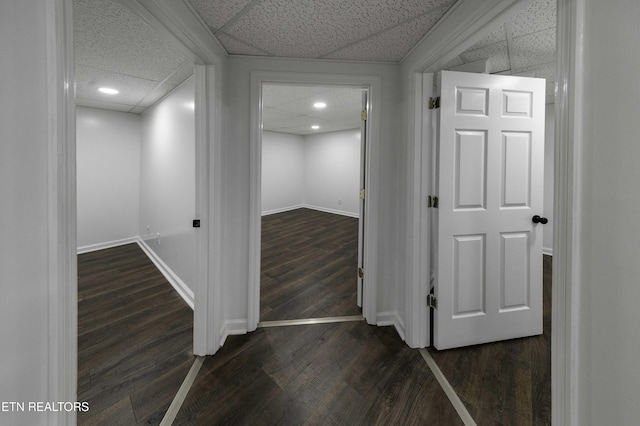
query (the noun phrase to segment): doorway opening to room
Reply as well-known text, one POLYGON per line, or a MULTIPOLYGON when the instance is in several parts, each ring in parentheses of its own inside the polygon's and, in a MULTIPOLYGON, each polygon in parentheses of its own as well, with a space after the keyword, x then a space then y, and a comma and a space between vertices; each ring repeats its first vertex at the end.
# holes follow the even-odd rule
POLYGON ((262 87, 261 185, 260 318, 261 323, 297 320, 362 319, 362 288, 364 220, 366 131, 367 89, 356 87, 264 83, 262 87))

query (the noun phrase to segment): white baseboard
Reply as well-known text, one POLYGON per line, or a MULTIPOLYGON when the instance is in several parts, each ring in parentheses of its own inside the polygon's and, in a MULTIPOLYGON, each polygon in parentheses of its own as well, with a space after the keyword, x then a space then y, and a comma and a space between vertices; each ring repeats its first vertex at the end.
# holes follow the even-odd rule
POLYGON ((261 215, 264 216, 280 213, 298 209, 303 207, 305 206, 301 204, 299 205, 290 206, 261 212, 261 215))
POLYGON ((405 342, 405 330, 404 323, 396 311, 386 311, 384 312, 379 312, 377 315, 377 326, 394 326, 400 337, 405 342))
POLYGON ((138 237, 135 236, 122 239, 100 243, 83 246, 77 248, 77 254, 82 254, 105 249, 119 246, 133 243, 137 243, 138 237))
POLYGON ((158 269, 188 305, 194 310, 194 293, 172 270, 139 236, 136 241, 141 248, 158 269))
POLYGON ((247 319, 240 319, 238 320, 229 320, 225 321, 221 330, 220 335, 220 347, 223 346, 228 336, 233 335, 242 335, 248 333, 247 323, 247 319))
POLYGON ((546 255, 553 256, 553 249, 551 248, 547 248, 543 247, 543 254, 546 255))
POLYGON ((263 211, 260 215, 265 216, 285 212, 294 210, 302 208, 305 208, 328 213, 357 218, 359 218, 359 214, 345 211, 316 206, 307 204, 302 204, 300 205, 291 206, 265 211, 263 211))
POLYGON ((323 212, 335 214, 345 216, 357 218, 359 218, 359 214, 345 211, 327 208, 316 206, 305 204, 303 204, 302 208, 306 208, 323 212))

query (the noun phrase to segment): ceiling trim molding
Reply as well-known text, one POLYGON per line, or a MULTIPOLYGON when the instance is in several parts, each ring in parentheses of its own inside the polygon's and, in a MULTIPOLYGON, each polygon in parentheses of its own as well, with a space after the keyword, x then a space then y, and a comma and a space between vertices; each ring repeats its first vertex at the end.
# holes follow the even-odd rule
POLYGON ((459 0, 434 26, 427 34, 400 62, 401 66, 411 72, 432 72, 436 71, 477 42, 486 34, 487 28, 509 20, 532 4, 534 0, 488 0, 480 3, 472 0, 459 0))
POLYGON ((193 60, 195 64, 220 64, 228 55, 226 51, 214 36, 204 22, 196 16, 188 6, 183 1, 167 0, 119 0, 134 12, 146 23, 161 34, 177 44, 182 49, 184 54, 193 60))

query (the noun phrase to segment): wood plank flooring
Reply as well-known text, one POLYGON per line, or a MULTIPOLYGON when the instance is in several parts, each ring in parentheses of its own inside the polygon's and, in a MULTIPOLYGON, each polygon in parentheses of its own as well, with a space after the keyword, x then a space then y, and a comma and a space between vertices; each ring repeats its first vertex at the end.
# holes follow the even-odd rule
POLYGON ((417 350, 410 349, 398 336, 394 328, 370 326, 363 322, 265 328, 244 336, 231 336, 217 354, 206 359, 175 420, 174 425, 315 425, 320 424, 343 425, 459 425, 463 424, 443 391, 417 350))
POLYGON ((192 352, 192 334, 193 312, 174 290, 136 243, 124 246, 78 255, 78 401, 88 401, 91 410, 78 414, 78 424, 95 425, 114 425, 159 424, 194 360, 192 352))
POLYGON ((302 208, 286 212, 264 216, 262 220, 262 230, 260 320, 266 321, 356 315, 360 315, 361 311, 357 306, 357 281, 358 219, 309 209, 302 208))
MULTIPOLYGON (((409 349, 393 328, 369 326, 363 321, 260 329, 245 336, 230 336, 217 354, 206 359, 174 423, 178 425, 203 424, 363 424, 425 424, 458 425, 462 422, 417 350, 409 349)), ((136 244, 79 255, 79 340, 79 400, 90 402, 89 413, 79 413, 78 424, 113 425, 159 424, 194 360, 192 353, 192 312, 136 244)), ((478 425, 550 425, 550 321, 551 258, 544 257, 544 335, 535 337, 439 352, 429 351, 478 425)), ((332 248, 334 243, 318 242, 324 234, 320 232, 312 241, 332 248)), ((273 310, 289 316, 286 303, 273 310)))
POLYGON ((428 349, 434 360, 459 396, 478 425, 551 425, 551 265, 552 261, 550 256, 544 256, 543 289, 543 334, 539 336, 493 343, 443 351, 428 349))

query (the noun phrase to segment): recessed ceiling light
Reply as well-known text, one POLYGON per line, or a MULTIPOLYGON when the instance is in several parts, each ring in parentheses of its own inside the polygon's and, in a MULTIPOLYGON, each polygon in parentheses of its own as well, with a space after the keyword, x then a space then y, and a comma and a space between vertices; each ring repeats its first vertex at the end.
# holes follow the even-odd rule
POLYGON ((318 125, 312 125, 311 128, 312 129, 316 130, 320 128, 320 126, 318 125))
POLYGON ((115 89, 106 87, 101 87, 97 89, 102 93, 107 94, 114 95, 119 93, 119 91, 115 89))
POLYGON ((326 103, 322 102, 317 102, 313 104, 314 107, 318 109, 322 109, 326 107, 327 105, 326 103))

